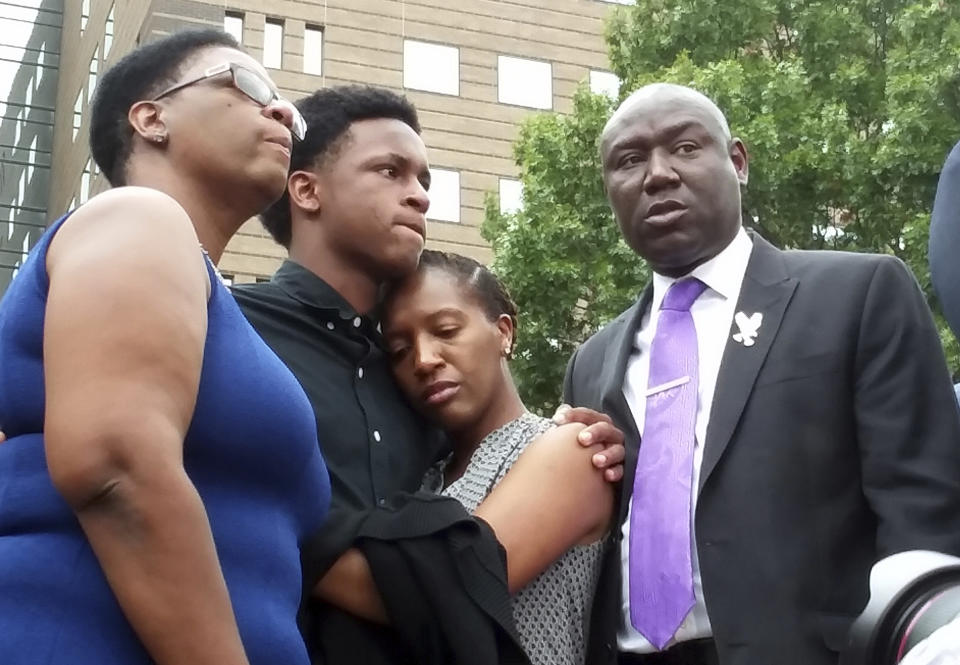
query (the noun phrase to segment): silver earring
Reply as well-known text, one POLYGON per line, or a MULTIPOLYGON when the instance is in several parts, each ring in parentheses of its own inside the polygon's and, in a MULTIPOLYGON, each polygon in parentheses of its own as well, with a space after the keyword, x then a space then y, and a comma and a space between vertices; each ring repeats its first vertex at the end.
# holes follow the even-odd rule
POLYGON ((158 144, 164 144, 167 140, 167 134, 156 134, 151 137, 152 141, 158 144))

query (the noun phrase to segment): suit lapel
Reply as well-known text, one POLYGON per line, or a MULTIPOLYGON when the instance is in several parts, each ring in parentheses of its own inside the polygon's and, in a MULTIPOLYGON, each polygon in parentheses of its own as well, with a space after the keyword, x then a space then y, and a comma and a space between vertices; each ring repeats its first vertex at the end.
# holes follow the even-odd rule
POLYGON ((730 442, 761 368, 779 330, 784 314, 797 285, 797 280, 787 274, 780 252, 758 235, 751 233, 754 247, 748 264, 736 310, 749 316, 759 311, 763 318, 753 345, 747 346, 732 339, 733 334, 740 329, 735 323, 729 332, 717 379, 717 385, 706 436, 699 486, 701 491, 730 442))
MULTIPOLYGON (((611 362, 604 362, 601 372, 600 384, 602 387, 601 410, 612 418, 615 424, 624 431, 626 454, 624 462, 624 475, 621 487, 632 488, 640 440, 635 421, 623 393, 627 365, 635 347, 635 337, 645 313, 651 302, 653 290, 651 282, 644 290, 640 298, 620 319, 620 324, 609 347, 615 354, 611 362)), ((622 517, 627 502, 621 502, 620 511, 622 517)), ((620 492, 621 497, 629 497, 631 492, 620 492)))

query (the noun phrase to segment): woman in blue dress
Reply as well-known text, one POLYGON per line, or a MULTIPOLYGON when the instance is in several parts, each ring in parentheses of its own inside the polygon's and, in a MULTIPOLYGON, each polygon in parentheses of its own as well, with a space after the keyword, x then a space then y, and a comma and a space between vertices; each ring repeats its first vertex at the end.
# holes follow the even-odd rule
POLYGON ((286 183, 291 141, 304 136, 300 114, 279 96, 265 70, 222 31, 190 31, 150 43, 123 58, 100 81, 92 107, 91 148, 94 159, 113 187, 54 223, 29 255, 0 304, 0 427, 8 439, 0 448, 0 664, 308 665, 308 658, 295 621, 302 589, 299 544, 320 527, 329 502, 329 482, 317 443, 314 413, 297 381, 247 324, 213 267, 231 236, 247 220, 280 196, 286 183))

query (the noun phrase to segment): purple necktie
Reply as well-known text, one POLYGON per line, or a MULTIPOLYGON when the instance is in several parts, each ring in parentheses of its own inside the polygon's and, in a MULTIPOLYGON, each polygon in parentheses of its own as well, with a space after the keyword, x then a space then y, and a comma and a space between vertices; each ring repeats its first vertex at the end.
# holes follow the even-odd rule
POLYGON ((633 487, 629 540, 629 601, 631 624, 658 649, 662 649, 674 635, 695 602, 692 577, 690 508, 698 386, 698 350, 696 330, 689 308, 707 287, 701 281, 691 278, 675 282, 666 293, 651 346, 644 426, 633 487))

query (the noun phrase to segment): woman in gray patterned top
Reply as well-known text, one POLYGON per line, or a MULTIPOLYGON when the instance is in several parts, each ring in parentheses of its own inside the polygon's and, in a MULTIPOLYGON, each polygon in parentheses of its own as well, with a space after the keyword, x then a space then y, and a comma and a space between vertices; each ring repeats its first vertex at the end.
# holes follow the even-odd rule
MULTIPOLYGON (((534 665, 581 665, 584 658, 589 613, 600 569, 603 538, 610 517, 611 493, 606 487, 605 510, 595 510, 596 482, 582 492, 564 471, 563 456, 577 453, 576 430, 555 429, 545 437, 539 436, 552 429, 552 422, 528 412, 520 400, 507 364, 514 344, 516 327, 515 307, 501 282, 481 264, 467 257, 425 250, 417 273, 398 286, 390 295, 385 313, 384 330, 398 381, 413 404, 450 434, 454 450, 443 471, 444 493, 459 500, 468 510, 496 525, 497 538, 506 546, 513 537, 543 544, 532 556, 508 560, 508 582, 514 597, 514 616, 524 649, 534 665), (521 456, 529 444, 531 452, 536 446, 555 446, 557 474, 553 479, 568 490, 567 506, 550 505, 536 517, 509 524, 510 503, 485 500, 497 484, 513 484, 512 501, 536 498, 545 488, 529 486, 520 468, 535 455, 521 456), (587 523, 577 519, 578 512, 595 516, 587 523), (556 530, 558 519, 569 524, 565 532, 556 530), (591 509, 581 509, 586 500, 591 509)), ((543 466, 545 457, 538 456, 536 463, 543 466)))

